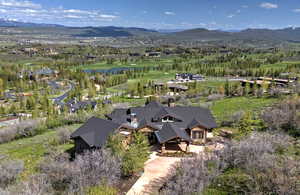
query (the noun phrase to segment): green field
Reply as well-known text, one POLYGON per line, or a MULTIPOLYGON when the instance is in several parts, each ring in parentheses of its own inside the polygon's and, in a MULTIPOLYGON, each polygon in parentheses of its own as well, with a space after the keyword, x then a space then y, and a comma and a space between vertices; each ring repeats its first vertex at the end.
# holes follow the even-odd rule
MULTIPOLYGON (((73 147, 73 144, 55 145, 52 144, 56 137, 56 131, 49 131, 41 135, 38 135, 33 137, 21 139, 0 145, 0 155, 2 155, 10 159, 19 159, 24 161, 26 170, 24 171, 23 176, 26 176, 30 174, 35 171, 36 165, 42 160, 44 156, 50 152, 55 151, 59 151, 63 152, 73 147)), ((73 125, 69 127, 73 131, 79 127, 79 125, 73 125)))
POLYGON ((129 62, 125 63, 119 62, 121 61, 116 61, 112 64, 108 64, 106 61, 100 62, 94 64, 86 65, 82 65, 74 68, 84 70, 90 69, 94 70, 96 69, 101 70, 115 68, 135 68, 148 67, 148 66, 152 67, 156 66, 160 64, 172 64, 173 62, 174 57, 169 57, 167 58, 157 58, 147 59, 136 61, 129 62))
POLYGON ((229 120, 232 115, 233 114, 238 111, 250 112, 254 112, 261 111, 264 107, 269 106, 271 105, 277 101, 279 101, 279 99, 273 98, 263 98, 243 97, 236 97, 232 98, 227 98, 214 102, 212 106, 211 105, 211 109, 218 122, 225 120, 229 120))

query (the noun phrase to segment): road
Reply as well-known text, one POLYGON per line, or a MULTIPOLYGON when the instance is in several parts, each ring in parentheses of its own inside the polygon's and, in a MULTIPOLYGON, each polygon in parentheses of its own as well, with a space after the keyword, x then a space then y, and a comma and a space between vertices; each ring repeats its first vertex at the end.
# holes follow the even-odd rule
POLYGON ((51 99, 53 100, 55 104, 63 104, 63 100, 65 100, 68 96, 71 91, 75 88, 75 83, 71 82, 73 81, 68 80, 68 84, 69 86, 67 90, 66 89, 65 93, 57 97, 51 99))

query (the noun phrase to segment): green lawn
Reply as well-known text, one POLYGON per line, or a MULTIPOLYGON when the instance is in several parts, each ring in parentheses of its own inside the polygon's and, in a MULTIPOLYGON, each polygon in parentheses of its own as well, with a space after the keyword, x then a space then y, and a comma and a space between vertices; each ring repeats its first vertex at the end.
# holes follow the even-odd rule
POLYGON ((242 97, 235 97, 233 98, 227 98, 214 102, 212 106, 211 105, 211 109, 218 122, 222 121, 223 120, 229 119, 232 115, 233 114, 238 111, 253 112, 260 111, 265 107, 271 105, 280 99, 272 98, 262 98, 242 97))
POLYGON ((175 59, 175 57, 168 57, 166 58, 155 58, 140 60, 136 62, 132 62, 122 63, 120 61, 116 61, 112 64, 107 64, 107 62, 103 61, 104 62, 100 62, 93 64, 87 65, 83 65, 75 67, 77 69, 83 69, 81 70, 88 69, 102 69, 121 68, 119 67, 126 68, 144 67, 151 66, 151 67, 156 66, 160 64, 171 64, 173 63, 173 59, 175 59))
MULTIPOLYGON (((0 145, 0 155, 3 155, 10 159, 19 159, 24 161, 26 170, 24 171, 23 176, 26 176, 34 172, 37 164, 41 161, 46 154, 54 150, 65 151, 73 147, 73 144, 67 144, 55 146, 50 143, 55 139, 56 135, 56 131, 49 131, 41 135, 38 135, 33 137, 21 139, 0 145)), ((73 130, 77 129, 80 125, 72 125, 71 128, 73 130)))

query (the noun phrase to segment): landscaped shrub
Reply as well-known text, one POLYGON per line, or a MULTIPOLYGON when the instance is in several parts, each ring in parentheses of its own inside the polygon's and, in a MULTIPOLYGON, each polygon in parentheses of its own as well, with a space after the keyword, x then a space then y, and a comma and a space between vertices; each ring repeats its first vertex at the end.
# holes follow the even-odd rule
POLYGON ((61 127, 57 129, 56 128, 57 135, 57 139, 59 140, 57 140, 59 144, 65 144, 69 142, 70 140, 71 130, 67 127, 61 127))
POLYGON ((39 175, 35 175, 31 176, 28 180, 23 182, 20 186, 21 190, 20 194, 25 195, 43 195, 45 194, 50 195, 54 194, 51 184, 46 176, 47 175, 40 174, 39 175))
POLYGON ((20 123, 6 127, 2 128, 0 132, 0 144, 3 143, 5 143, 19 138, 31 136, 36 135, 39 130, 40 126, 41 126, 42 122, 41 120, 24 120, 26 121, 21 121, 20 123))
POLYGON ((210 184, 215 177, 221 173, 218 168, 221 167, 218 165, 219 161, 211 156, 198 155, 197 157, 183 159, 178 166, 173 167, 171 171, 173 174, 166 184, 160 194, 169 195, 175 195, 190 194, 194 193, 201 192, 210 184))
POLYGON ((212 94, 208 96, 207 99, 209 101, 214 101, 219 100, 224 98, 224 95, 220 94, 212 94))
POLYGON ((57 161, 49 159, 48 158, 45 162, 40 165, 40 173, 45 174, 46 178, 50 183, 52 188, 56 191, 61 192, 68 191, 72 191, 74 188, 77 189, 77 185, 74 181, 78 176, 80 170, 73 166, 73 164, 67 161, 61 162, 63 161, 57 161))
POLYGON ((289 133, 294 136, 300 136, 300 99, 299 97, 295 97, 284 101, 272 107, 266 109, 262 112, 261 117, 264 122, 269 130, 283 130, 288 132, 289 133))
POLYGON ((118 158, 113 156, 110 151, 106 150, 97 150, 93 151, 86 151, 84 154, 77 156, 74 162, 75 167, 80 170, 80 183, 85 186, 95 186, 104 183, 111 185, 116 183, 119 181, 121 174, 121 160, 118 158))
POLYGON ((244 111, 238 111, 234 113, 233 113, 231 117, 232 124, 233 123, 237 123, 244 117, 245 113, 244 111))
POLYGON ((255 167, 260 160, 263 155, 268 154, 275 154, 275 152, 279 151, 283 148, 287 148, 290 145, 291 139, 290 137, 282 134, 257 133, 255 133, 240 141, 234 142, 223 150, 218 153, 219 158, 223 161, 222 165, 226 166, 223 168, 243 168, 247 169, 247 166, 255 167))
POLYGON ((107 147, 110 148, 114 155, 120 157, 122 161, 122 172, 123 176, 130 176, 139 171, 142 171, 145 163, 149 156, 149 147, 148 138, 144 135, 140 133, 134 133, 132 139, 128 145, 126 145, 122 144, 122 137, 118 136, 111 136, 107 144, 107 147))
POLYGON ((255 133, 240 141, 235 141, 228 145, 222 150, 209 157, 203 158, 198 157, 184 160, 173 169, 171 179, 165 185, 161 192, 163 194, 204 194, 206 195, 215 193, 218 194, 251 194, 255 195, 259 194, 299 194, 300 190, 299 182, 300 172, 300 163, 296 157, 286 155, 287 148, 293 147, 291 143, 293 143, 292 138, 283 134, 255 133))
POLYGON ((21 161, 5 161, 0 164, 0 186, 1 188, 5 188, 9 185, 13 184, 16 180, 19 175, 24 169, 24 163, 21 161))
POLYGON ((145 163, 149 156, 149 145, 147 137, 140 133, 134 133, 132 143, 129 145, 127 150, 122 158, 122 170, 124 175, 127 176, 131 175, 139 171, 142 171, 145 163))
POLYGON ((106 150, 97 150, 93 151, 88 151, 82 154, 83 155, 78 155, 74 161, 69 161, 68 158, 58 158, 52 157, 40 165, 40 172, 46 176, 47 181, 49 181, 52 187, 56 192, 61 193, 65 192, 76 193, 84 193, 89 187, 103 185, 101 184, 110 185, 114 184, 120 181, 119 180, 121 175, 121 164, 120 160, 112 155, 110 151, 106 150))
POLYGON ((100 185, 102 186, 97 186, 89 188, 87 191, 87 195, 117 195, 118 193, 116 189, 112 187, 105 185, 100 185))

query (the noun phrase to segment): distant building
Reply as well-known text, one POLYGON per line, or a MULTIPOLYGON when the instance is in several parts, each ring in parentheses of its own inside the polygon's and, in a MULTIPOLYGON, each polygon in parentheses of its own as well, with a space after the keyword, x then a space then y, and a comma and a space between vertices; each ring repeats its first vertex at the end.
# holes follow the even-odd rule
POLYGON ((97 108, 97 102, 95 101, 78 101, 75 99, 70 99, 72 100, 68 101, 65 105, 69 110, 70 113, 74 113, 80 111, 78 110, 82 110, 89 109, 89 108, 94 110, 95 109, 97 108))
POLYGON ((296 82, 298 80, 296 79, 282 79, 278 78, 264 77, 258 77, 258 78, 251 80, 242 80, 240 81, 242 85, 242 86, 246 86, 247 84, 252 88, 255 84, 258 87, 262 87, 264 85, 273 85, 279 87, 287 87, 292 84, 296 82))
POLYGON ((165 87, 167 87, 171 92, 176 93, 184 92, 188 90, 188 86, 178 84, 174 83, 167 83, 167 84, 159 82, 155 82, 157 83, 154 83, 154 88, 155 86, 156 90, 160 90, 164 88, 165 87))
POLYGON ((7 126, 14 125, 18 124, 20 121, 21 120, 17 117, 10 117, 12 118, 2 119, 0 121, 0 128, 3 127, 7 126))
POLYGON ((132 57, 137 57, 141 56, 141 54, 136 52, 134 53, 129 53, 129 56, 132 57))
POLYGON ((161 56, 161 52, 146 52, 145 56, 150 57, 160 57, 161 56))
POLYGON ((202 81, 206 78, 205 77, 199 74, 185 73, 177 73, 175 77, 175 80, 181 82, 185 82, 198 81, 202 81))

